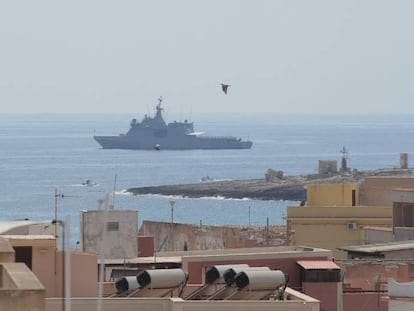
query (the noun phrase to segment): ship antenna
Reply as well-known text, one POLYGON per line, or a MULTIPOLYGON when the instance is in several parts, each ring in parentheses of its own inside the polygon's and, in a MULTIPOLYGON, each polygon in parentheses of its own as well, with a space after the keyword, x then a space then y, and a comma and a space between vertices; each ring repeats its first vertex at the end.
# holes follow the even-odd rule
POLYGON ((161 104, 163 100, 162 96, 160 96, 158 100, 159 102, 159 103, 156 107, 157 113, 163 110, 161 106, 161 104))

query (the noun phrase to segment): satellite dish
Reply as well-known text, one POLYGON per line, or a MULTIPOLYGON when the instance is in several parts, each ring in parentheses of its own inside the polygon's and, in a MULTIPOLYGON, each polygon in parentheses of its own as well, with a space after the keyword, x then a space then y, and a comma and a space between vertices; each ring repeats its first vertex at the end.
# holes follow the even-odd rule
POLYGON ((154 146, 155 150, 158 150, 158 152, 161 148, 160 144, 155 144, 154 146))

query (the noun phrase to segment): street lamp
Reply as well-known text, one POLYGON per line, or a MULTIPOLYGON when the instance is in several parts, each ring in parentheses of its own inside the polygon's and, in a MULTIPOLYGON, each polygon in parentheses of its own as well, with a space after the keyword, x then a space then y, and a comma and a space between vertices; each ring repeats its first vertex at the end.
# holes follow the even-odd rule
POLYGON ((171 218, 170 229, 171 241, 170 250, 174 251, 174 234, 173 225, 174 221, 173 214, 174 206, 176 202, 174 200, 170 200, 169 202, 171 209, 171 218))

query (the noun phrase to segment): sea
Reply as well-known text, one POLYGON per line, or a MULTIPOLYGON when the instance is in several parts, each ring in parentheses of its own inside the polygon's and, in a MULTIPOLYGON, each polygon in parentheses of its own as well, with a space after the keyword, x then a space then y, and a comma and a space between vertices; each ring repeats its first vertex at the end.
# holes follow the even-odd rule
POLYGON ((414 128, 413 115, 405 114, 382 115, 340 114, 286 114, 282 115, 260 114, 241 115, 207 114, 193 115, 195 131, 203 131, 212 136, 234 136, 252 140, 254 144, 250 150, 197 150, 175 151, 162 150, 104 150, 93 140, 93 135, 116 135, 127 132, 131 118, 142 119, 139 114, 118 113, 114 114, 0 114, 0 220, 53 220, 56 211, 58 219, 70 218, 71 243, 76 243, 79 236, 79 211, 102 208, 102 200, 106 200, 118 210, 137 210, 139 226, 145 220, 169 222, 173 211, 173 222, 201 225, 283 225, 287 206, 299 204, 293 201, 284 201, 241 199, 230 199, 219 197, 191 198, 156 195, 134 196, 127 192, 128 188, 171 184, 200 183, 203 176, 218 180, 256 179, 263 178, 268 169, 282 170, 286 176, 317 173, 319 160, 337 160, 340 166, 342 155, 340 151, 344 146, 348 151, 348 167, 357 170, 400 167, 400 153, 414 154, 414 128), (82 184, 88 179, 95 183, 92 187, 82 184), (172 211, 170 201, 175 201, 172 211))

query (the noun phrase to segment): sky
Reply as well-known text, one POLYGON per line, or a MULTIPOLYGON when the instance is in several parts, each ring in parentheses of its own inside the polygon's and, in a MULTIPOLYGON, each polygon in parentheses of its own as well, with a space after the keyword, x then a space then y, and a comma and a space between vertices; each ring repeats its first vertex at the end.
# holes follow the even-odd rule
POLYGON ((414 89, 412 85, 414 69, 414 1, 354 0, 333 1, 329 0, 173 0, 78 0, 70 1, 20 0, 22 1, 0 1, 0 113, 145 113, 157 103, 158 96, 163 96, 165 108, 169 110, 191 111, 192 115, 204 113, 263 113, 276 115, 280 113, 414 113, 414 89), (221 90, 220 83, 230 84, 227 96, 221 90))

